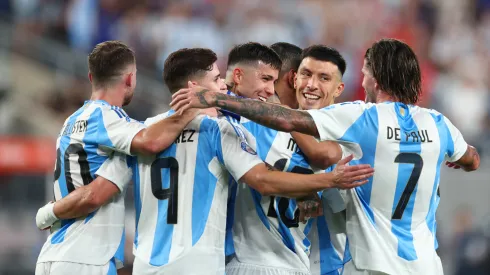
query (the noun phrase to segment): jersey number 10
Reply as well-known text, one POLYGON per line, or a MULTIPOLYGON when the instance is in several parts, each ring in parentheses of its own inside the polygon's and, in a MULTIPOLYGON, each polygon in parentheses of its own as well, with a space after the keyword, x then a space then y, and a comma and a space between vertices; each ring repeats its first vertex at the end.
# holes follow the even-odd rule
MULTIPOLYGON (((278 200, 278 209, 276 213, 275 207, 275 203, 276 197, 271 195, 267 216, 274 218, 278 218, 278 213, 279 213, 281 220, 287 228, 298 227, 299 225, 299 209, 295 208, 294 217, 291 219, 286 216, 286 213, 289 207, 290 203, 290 199, 282 197, 277 198, 278 200)), ((298 166, 294 166, 291 171, 292 173, 305 174, 313 174, 314 172, 310 169, 298 166)), ((284 171, 285 166, 287 162, 286 157, 275 162, 274 167, 275 168, 280 171, 284 171)))

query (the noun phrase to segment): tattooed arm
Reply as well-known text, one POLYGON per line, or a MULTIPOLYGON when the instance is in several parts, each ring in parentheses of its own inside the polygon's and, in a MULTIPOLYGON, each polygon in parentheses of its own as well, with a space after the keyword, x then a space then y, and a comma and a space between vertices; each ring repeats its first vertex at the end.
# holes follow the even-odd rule
POLYGON ((218 107, 235 113, 263 125, 280 131, 289 132, 295 131, 314 136, 319 138, 319 133, 312 117, 307 112, 294 110, 274 104, 267 103, 255 100, 238 98, 205 90, 200 90, 196 95, 200 103, 209 107, 218 107))
POLYGON ((469 145, 468 145, 467 149, 464 155, 458 160, 454 162, 455 165, 451 165, 452 163, 448 163, 446 164, 450 167, 460 168, 459 167, 468 172, 477 170, 479 168, 480 162, 480 157, 478 153, 474 147, 469 145))

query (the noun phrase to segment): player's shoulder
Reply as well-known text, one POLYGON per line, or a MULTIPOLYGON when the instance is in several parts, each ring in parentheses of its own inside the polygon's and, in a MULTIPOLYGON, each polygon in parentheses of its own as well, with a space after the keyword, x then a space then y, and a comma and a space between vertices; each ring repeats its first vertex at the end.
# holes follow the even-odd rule
POLYGON ((425 116, 429 116, 433 118, 436 123, 438 123, 446 121, 447 119, 443 114, 438 111, 434 109, 427 108, 414 105, 410 105, 410 111, 413 116, 421 115, 425 116))
POLYGON ((353 101, 338 103, 330 105, 319 110, 330 110, 341 109, 343 110, 348 109, 352 110, 357 109, 362 111, 363 110, 371 108, 376 106, 376 104, 374 103, 367 103, 363 101, 357 100, 359 101, 353 101))
POLYGON ((129 122, 131 119, 124 110, 124 109, 118 106, 111 105, 105 101, 101 100, 92 100, 86 102, 83 108, 85 109, 87 114, 90 114, 91 117, 98 118, 110 119, 111 120, 124 119, 129 122))
POLYGON ((155 116, 147 118, 144 122, 145 126, 149 126, 155 123, 168 117, 169 117, 175 113, 173 110, 172 110, 165 112, 155 116))

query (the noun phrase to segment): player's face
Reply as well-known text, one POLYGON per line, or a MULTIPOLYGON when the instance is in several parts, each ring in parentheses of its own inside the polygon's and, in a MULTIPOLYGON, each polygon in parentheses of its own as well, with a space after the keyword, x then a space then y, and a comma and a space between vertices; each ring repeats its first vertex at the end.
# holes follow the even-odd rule
POLYGON ((227 92, 227 88, 224 81, 221 77, 219 69, 217 64, 215 62, 213 65, 213 69, 205 74, 203 77, 196 81, 198 85, 210 90, 213 91, 219 90, 221 92, 225 93, 227 92))
POLYGON ((337 66, 330 62, 321 61, 308 57, 302 60, 295 78, 295 84, 296 94, 299 105, 300 108, 305 110, 314 109, 321 109, 334 103, 335 98, 341 94, 344 88, 344 85, 341 80, 341 74, 337 66))
POLYGON ((237 85, 236 90, 238 95, 248 98, 254 99, 258 99, 265 102, 268 98, 274 94, 274 85, 278 78, 279 71, 273 68, 269 65, 259 62, 257 66, 244 66, 239 69, 242 71, 239 80, 236 84, 237 85))
POLYGON ((129 77, 130 79, 129 83, 128 83, 124 98, 123 105, 124 106, 128 105, 131 101, 133 97, 136 86, 137 81, 136 74, 137 73, 136 64, 134 64, 129 66, 126 77, 129 77))
POLYGON ((376 98, 375 87, 376 81, 372 74, 371 69, 367 66, 367 62, 365 58, 363 67, 361 71, 362 71, 363 75, 362 87, 364 88, 366 96, 365 98, 365 102, 370 102, 374 103, 376 102, 376 98))

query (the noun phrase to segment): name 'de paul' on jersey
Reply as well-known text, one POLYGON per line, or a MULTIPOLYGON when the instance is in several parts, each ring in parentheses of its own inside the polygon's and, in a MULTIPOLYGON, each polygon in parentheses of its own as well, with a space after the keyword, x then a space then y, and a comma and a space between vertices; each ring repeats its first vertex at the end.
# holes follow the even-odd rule
MULTIPOLYGON (((414 142, 426 142, 430 143, 434 141, 429 137, 428 131, 426 130, 419 130, 417 131, 410 131, 408 132, 404 131, 405 135, 404 141, 407 142, 409 141, 414 142)), ((401 141, 402 136, 400 128, 393 128, 389 126, 387 126, 387 139, 389 140, 393 139, 397 141, 401 141)))

